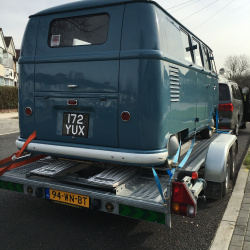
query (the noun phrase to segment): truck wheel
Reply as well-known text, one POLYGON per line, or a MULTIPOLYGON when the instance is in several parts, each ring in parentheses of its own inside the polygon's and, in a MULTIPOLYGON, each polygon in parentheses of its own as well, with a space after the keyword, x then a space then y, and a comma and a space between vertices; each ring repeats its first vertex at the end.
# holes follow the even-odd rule
POLYGON ((228 155, 226 166, 226 175, 225 180, 222 184, 222 197, 223 197, 228 193, 229 189, 230 173, 230 152, 228 155))
POLYGON ((232 179, 236 177, 236 163, 235 165, 236 161, 236 150, 235 146, 237 145, 234 144, 231 149, 230 152, 230 178, 232 179))

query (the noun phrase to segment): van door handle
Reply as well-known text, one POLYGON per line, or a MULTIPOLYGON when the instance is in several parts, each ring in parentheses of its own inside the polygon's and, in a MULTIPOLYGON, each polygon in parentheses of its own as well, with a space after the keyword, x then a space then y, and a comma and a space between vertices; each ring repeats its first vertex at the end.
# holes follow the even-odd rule
POLYGON ((209 84, 207 84, 206 87, 207 88, 211 85, 209 84))
POLYGON ((214 91, 216 89, 216 85, 214 85, 213 87, 214 91))
POLYGON ((76 88, 78 86, 76 85, 67 85, 68 88, 76 88))

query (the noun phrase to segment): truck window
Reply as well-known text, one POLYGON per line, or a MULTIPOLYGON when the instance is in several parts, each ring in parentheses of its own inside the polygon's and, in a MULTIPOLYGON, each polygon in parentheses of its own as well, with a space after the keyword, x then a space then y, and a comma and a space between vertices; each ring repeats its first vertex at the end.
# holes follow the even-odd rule
POLYGON ((66 47, 90 45, 102 44, 106 41, 108 36, 109 20, 109 14, 97 14, 99 15, 94 15, 74 17, 69 18, 57 19, 53 20, 50 25, 49 36, 48 42, 50 47, 66 47))
POLYGON ((196 41, 193 37, 192 45, 193 43, 193 48, 195 60, 195 62, 198 66, 203 67, 202 59, 201 56, 200 45, 198 41, 196 41))
POLYGON ((184 58, 186 61, 193 62, 192 57, 192 53, 191 55, 192 51, 191 48, 188 34, 187 34, 181 30, 181 35, 183 44, 184 54, 184 58))

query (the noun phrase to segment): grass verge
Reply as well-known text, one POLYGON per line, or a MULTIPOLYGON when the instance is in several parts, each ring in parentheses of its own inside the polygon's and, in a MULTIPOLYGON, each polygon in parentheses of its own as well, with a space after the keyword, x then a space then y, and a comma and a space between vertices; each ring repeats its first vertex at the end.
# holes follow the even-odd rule
POLYGON ((244 164, 250 171, 250 152, 248 151, 247 155, 244 160, 244 164))

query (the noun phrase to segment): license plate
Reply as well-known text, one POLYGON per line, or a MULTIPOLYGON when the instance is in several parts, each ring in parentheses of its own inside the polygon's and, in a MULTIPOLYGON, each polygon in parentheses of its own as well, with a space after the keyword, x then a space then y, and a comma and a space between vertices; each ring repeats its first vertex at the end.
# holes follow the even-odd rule
POLYGON ((65 203, 89 208, 89 197, 77 194, 61 191, 56 190, 52 189, 46 189, 46 199, 48 199, 65 203))
POLYGON ((84 137, 88 137, 89 118, 89 114, 81 113, 83 114, 75 113, 64 113, 63 116, 63 127, 62 134, 64 135, 73 136, 84 137))

